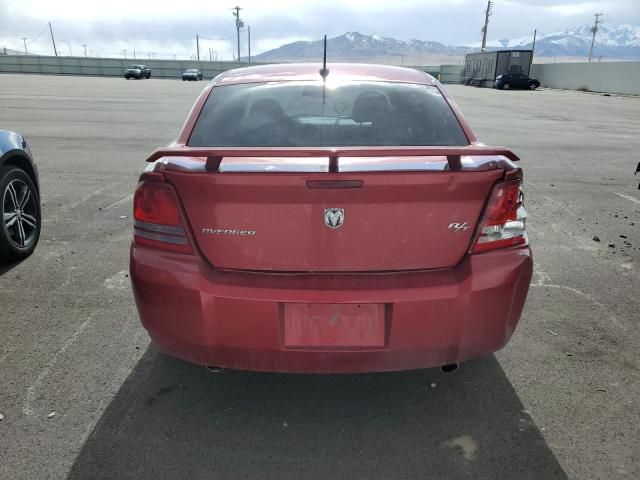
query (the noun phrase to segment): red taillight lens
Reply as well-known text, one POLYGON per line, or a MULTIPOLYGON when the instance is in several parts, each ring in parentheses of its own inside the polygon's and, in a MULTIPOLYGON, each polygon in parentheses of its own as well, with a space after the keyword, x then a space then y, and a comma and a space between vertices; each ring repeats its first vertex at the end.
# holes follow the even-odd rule
POLYGON ((134 198, 134 240, 138 244, 171 251, 178 253, 193 254, 193 249, 186 234, 184 223, 181 216, 178 197, 173 187, 159 181, 148 181, 142 180, 138 185, 134 198))
POLYGON ((525 230, 526 214, 523 203, 524 197, 520 182, 520 180, 512 180, 495 185, 481 221, 479 234, 471 253, 477 253, 504 247, 527 244, 527 238, 525 230))
POLYGON ((135 193, 134 202, 134 218, 139 221, 148 222, 166 225, 182 225, 176 193, 171 186, 163 183, 157 182, 141 181, 135 193))

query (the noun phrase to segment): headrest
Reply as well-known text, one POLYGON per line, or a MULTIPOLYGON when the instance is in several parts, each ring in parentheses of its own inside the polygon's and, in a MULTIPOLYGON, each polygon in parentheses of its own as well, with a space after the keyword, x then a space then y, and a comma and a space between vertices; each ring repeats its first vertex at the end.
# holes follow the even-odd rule
POLYGON ((354 103, 353 107, 352 116, 353 120, 359 123, 368 122, 375 122, 388 117, 391 111, 389 103, 387 99, 384 95, 377 92, 369 91, 365 91, 358 96, 354 103))
POLYGON ((284 116, 284 112, 280 104, 276 100, 266 98, 268 99, 261 99, 255 102, 251 107, 249 113, 249 117, 255 117, 262 118, 260 117, 275 119, 280 119, 284 116))

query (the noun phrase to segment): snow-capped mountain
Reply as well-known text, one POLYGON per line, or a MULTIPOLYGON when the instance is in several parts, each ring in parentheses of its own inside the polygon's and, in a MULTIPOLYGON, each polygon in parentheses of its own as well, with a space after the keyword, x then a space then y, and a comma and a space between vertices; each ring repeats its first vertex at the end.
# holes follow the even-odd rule
MULTIPOLYGON (((332 59, 351 60, 363 60, 376 57, 408 56, 432 53, 454 55, 460 55, 473 50, 468 47, 447 46, 439 42, 414 39, 406 41, 378 35, 368 35, 357 32, 350 32, 327 40, 327 47, 332 59)), ((294 42, 260 54, 253 57, 258 61, 271 61, 316 59, 322 56, 323 44, 322 40, 294 42)))
MULTIPOLYGON (((609 58, 632 59, 640 59, 640 27, 630 25, 610 26, 601 24, 597 33, 593 56, 601 56, 609 58)), ((591 26, 586 24, 565 31, 546 34, 538 34, 535 47, 537 56, 588 56, 592 38, 591 26)), ((512 39, 504 39, 488 41, 486 46, 492 49, 515 48, 531 48, 533 35, 512 39)), ((470 45, 475 48, 480 48, 480 42, 470 45)))
MULTIPOLYGON (((343 35, 328 39, 328 49, 333 60, 364 60, 385 57, 417 57, 430 54, 460 56, 479 49, 480 42, 466 46, 450 46, 439 42, 414 39, 404 41, 390 37, 363 34, 358 32, 350 32, 343 35)), ((613 26, 601 24, 597 33, 593 57, 624 59, 640 59, 640 26, 625 25, 613 26)), ((545 34, 539 31, 536 42, 536 56, 584 57, 588 55, 592 34, 590 25, 582 25, 565 31, 545 34)), ((321 57, 323 45, 322 40, 294 42, 255 56, 255 61, 288 61, 317 59, 321 57)), ((487 43, 488 49, 523 48, 531 48, 533 35, 516 38, 492 40, 487 43)))

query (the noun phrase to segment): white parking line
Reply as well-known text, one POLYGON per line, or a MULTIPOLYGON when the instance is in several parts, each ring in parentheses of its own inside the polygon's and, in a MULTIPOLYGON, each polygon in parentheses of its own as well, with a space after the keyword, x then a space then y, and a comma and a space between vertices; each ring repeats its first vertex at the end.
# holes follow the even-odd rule
POLYGON ((546 199, 549 201, 576 218, 578 218, 578 215, 573 212, 569 209, 559 202, 558 202, 547 196, 542 197, 546 199))
POLYGON ((640 200, 632 196, 624 194, 621 194, 617 192, 612 192, 616 195, 620 197, 635 203, 640 204, 640 200))
POLYGON ((69 347, 76 341, 79 336, 85 329, 95 315, 93 312, 78 328, 67 340, 40 372, 32 385, 28 388, 22 407, 22 413, 25 415, 30 416, 34 415, 33 403, 34 403, 37 397, 36 393, 45 378, 58 361, 60 356, 64 354, 69 347))
POLYGON ((103 210, 106 210, 118 205, 124 202, 129 200, 129 199, 133 198, 133 194, 130 194, 124 198, 104 208, 103 210))

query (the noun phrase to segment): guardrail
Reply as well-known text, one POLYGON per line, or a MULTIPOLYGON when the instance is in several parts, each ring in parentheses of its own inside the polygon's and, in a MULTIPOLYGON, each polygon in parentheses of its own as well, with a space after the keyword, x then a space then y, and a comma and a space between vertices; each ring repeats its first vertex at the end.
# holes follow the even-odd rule
POLYGON ((161 78, 180 78, 183 71, 189 68, 197 68, 201 70, 205 78, 212 78, 220 73, 233 68, 244 67, 258 64, 243 62, 213 62, 203 61, 120 59, 89 57, 82 57, 19 55, 0 55, 0 72, 11 73, 20 73, 66 75, 108 76, 115 77, 123 76, 125 68, 132 64, 144 64, 152 69, 152 77, 161 78))
POLYGON ((538 79, 544 87, 611 93, 634 95, 640 95, 640 61, 632 62, 609 62, 538 64, 533 64, 531 70, 531 76, 538 79))

